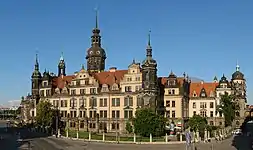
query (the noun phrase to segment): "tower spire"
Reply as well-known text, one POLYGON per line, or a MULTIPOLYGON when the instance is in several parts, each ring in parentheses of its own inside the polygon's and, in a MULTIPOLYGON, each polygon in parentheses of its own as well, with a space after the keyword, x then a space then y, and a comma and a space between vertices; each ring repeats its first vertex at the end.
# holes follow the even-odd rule
POLYGON ((152 57, 152 53, 151 40, 151 30, 149 30, 148 37, 148 41, 147 50, 146 48, 147 52, 146 56, 148 57, 152 57))
POLYGON ((238 59, 236 65, 236 71, 240 71, 240 67, 238 63, 238 59))
POLYGON ((35 70, 38 71, 39 69, 38 56, 38 52, 36 52, 35 67, 35 70))
POLYGON ((64 61, 63 52, 61 52, 60 61, 64 61))
POLYGON ((98 8, 96 6, 95 10, 96 14, 95 21, 95 28, 98 29, 98 8))

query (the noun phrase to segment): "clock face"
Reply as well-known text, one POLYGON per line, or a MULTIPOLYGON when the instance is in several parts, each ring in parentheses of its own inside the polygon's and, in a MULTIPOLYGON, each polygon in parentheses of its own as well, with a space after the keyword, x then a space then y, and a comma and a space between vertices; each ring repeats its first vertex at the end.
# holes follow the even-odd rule
POLYGON ((93 51, 90 51, 90 54, 93 54, 93 51))
POLYGON ((100 51, 95 52, 98 54, 100 54, 100 51))

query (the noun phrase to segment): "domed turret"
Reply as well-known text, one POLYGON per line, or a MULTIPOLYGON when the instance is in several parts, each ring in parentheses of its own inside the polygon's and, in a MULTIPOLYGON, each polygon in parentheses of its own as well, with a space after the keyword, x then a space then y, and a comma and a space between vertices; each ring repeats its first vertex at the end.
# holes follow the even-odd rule
POLYGON ((241 71, 240 73, 240 67, 237 63, 236 67, 236 71, 232 74, 232 80, 244 80, 244 75, 241 71))
POLYGON ((220 80, 219 82, 220 84, 223 83, 228 83, 228 81, 224 74, 223 75, 220 80))

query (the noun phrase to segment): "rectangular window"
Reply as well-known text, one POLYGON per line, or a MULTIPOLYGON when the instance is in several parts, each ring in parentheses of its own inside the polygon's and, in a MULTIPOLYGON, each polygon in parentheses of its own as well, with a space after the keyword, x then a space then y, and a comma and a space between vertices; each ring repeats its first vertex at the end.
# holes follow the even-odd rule
POLYGON ((213 117, 214 114, 213 111, 210 111, 210 117, 213 117))
POLYGON ((112 98, 112 106, 116 106, 116 98, 112 98))
POLYGON ((85 85, 89 85, 89 80, 87 78, 85 81, 85 85))
POLYGON ((92 111, 89 111, 89 118, 92 118, 92 111))
POLYGON ((43 82, 43 87, 46 87, 48 85, 47 82, 43 82))
POLYGON ((116 112, 114 111, 112 111, 112 118, 116 118, 116 112))
POLYGON ((46 96, 50 96, 50 90, 46 90, 46 96))
POLYGON ((89 106, 92 107, 97 107, 97 99, 95 98, 90 98, 90 101, 89 106))
POLYGON ((79 111, 79 116, 81 119, 83 114, 82 111, 79 111))
POLYGON ((166 118, 170 118, 170 111, 166 111, 166 118))
POLYGON ((100 98, 99 103, 100 103, 100 107, 107 107, 107 98, 100 98))
POLYGON ((200 115, 203 117, 204 117, 208 116, 206 115, 206 111, 200 111, 200 115))
POLYGON ((124 98, 124 106, 133 106, 133 97, 129 96, 128 96, 124 98))
POLYGON ((193 116, 196 115, 196 111, 193 111, 193 116))
POLYGON ((116 118, 120 118, 120 111, 117 110, 116 113, 116 118))
POLYGON ((124 113, 124 118, 132 118, 133 117, 133 113, 132 110, 125 110, 124 113))
POLYGON ((71 95, 76 95, 76 90, 74 89, 75 90, 71 90, 71 95))
POLYGON ((214 108, 214 103, 212 102, 210 102, 210 108, 214 108))
POLYGON ((117 107, 121 106, 120 105, 120 98, 112 98, 112 106, 117 107))
POLYGON ((170 107, 170 101, 168 99, 166 102, 166 107, 170 107))
POLYGON ((196 104, 197 103, 193 102, 193 108, 196 108, 196 104))
POLYGON ((200 102, 200 108, 204 109, 205 107, 206 109, 206 102, 200 102))
POLYGON ((90 88, 90 94, 96 94, 96 88, 90 88))
POLYGON ((172 101, 172 107, 175 107, 175 101, 172 101))
POLYGON ((80 93, 81 95, 85 95, 86 91, 85 89, 80 89, 80 93))
POLYGON ((175 118, 176 114, 175 116, 175 111, 172 111, 172 118, 175 118))
POLYGON ((125 92, 131 92, 132 90, 131 91, 131 86, 125 86, 125 92))
POLYGON ((137 106, 140 107, 144 106, 144 101, 141 97, 137 97, 137 106))

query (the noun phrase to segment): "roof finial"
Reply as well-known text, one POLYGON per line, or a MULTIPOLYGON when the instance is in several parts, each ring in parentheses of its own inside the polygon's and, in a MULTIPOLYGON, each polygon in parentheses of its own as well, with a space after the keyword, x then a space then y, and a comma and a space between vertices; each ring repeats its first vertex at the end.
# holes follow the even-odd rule
POLYGON ((135 64, 136 62, 135 63, 135 58, 133 58, 133 62, 131 63, 135 64))
POLYGON ((82 64, 81 70, 84 70, 84 64, 82 64))
POLYGON ((64 61, 63 52, 61 52, 60 61, 64 61))
POLYGON ((236 65, 236 71, 240 71, 240 67, 238 63, 238 59, 236 65))
POLYGON ((98 7, 96 7, 95 9, 96 15, 96 16, 95 20, 96 18, 95 23, 96 23, 95 26, 96 30, 98 27, 98 7))
POLYGON ((151 30, 150 28, 148 35, 148 46, 151 46, 151 30))

